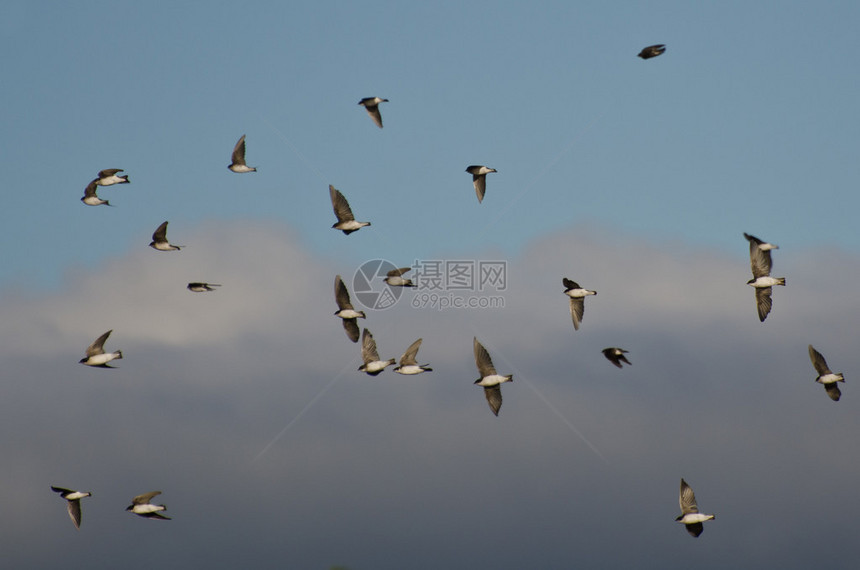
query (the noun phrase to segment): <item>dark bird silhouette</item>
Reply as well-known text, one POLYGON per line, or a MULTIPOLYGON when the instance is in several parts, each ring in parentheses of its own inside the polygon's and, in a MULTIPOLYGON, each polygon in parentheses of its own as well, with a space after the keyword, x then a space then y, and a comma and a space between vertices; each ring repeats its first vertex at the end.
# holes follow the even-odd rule
POLYGON ((377 97, 368 97, 360 100, 358 104, 364 106, 368 114, 379 128, 383 128, 382 118, 378 107, 381 102, 388 102, 388 99, 384 99, 377 97))
POLYGON ((489 173, 495 173, 497 170, 481 165, 471 165, 466 168, 466 172, 472 174, 473 179, 473 183, 479 203, 482 202, 486 189, 486 175, 489 173))
POLYGON ((623 368, 621 362, 631 365, 633 364, 623 355, 629 351, 615 347, 610 347, 602 350, 603 355, 614 365, 619 368, 623 368))
POLYGON ((644 60, 659 56, 665 52, 665 44, 656 44, 654 45, 648 46, 642 49, 638 55, 638 56, 644 60))

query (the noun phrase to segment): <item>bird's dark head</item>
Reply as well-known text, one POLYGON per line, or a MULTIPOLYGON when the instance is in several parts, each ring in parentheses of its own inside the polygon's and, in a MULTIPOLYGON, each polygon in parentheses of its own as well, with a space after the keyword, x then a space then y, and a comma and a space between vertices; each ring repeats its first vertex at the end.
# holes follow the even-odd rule
POLYGON ((130 505, 124 510, 128 511, 132 511, 134 506, 135 505, 130 505))
POLYGON ((754 283, 756 279, 751 279, 747 281, 747 284, 750 285, 754 283))
POLYGON ((79 363, 83 364, 87 362, 88 358, 82 358, 80 361, 79 359, 79 363))
POLYGON ((680 516, 676 517, 675 521, 678 522, 679 522, 683 519, 683 515, 678 515, 680 516))

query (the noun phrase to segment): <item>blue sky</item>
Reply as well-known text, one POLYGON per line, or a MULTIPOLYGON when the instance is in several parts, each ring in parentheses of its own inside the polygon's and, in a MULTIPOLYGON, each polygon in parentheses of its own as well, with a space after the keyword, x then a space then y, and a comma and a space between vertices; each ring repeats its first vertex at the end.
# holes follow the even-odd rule
POLYGON ((176 565, 254 563, 255 567, 349 568, 534 567, 681 567, 693 556, 707 566, 849 567, 860 553, 843 530, 854 522, 841 508, 856 501, 858 404, 853 390, 860 242, 857 231, 857 5, 847 2, 407 3, 385 2, 251 3, 241 9, 204 3, 12 3, 0 23, 4 64, 5 262, 0 270, 0 337, 5 370, 0 443, 10 466, 0 484, 9 559, 19 568, 57 566, 69 548, 90 568, 114 567, 117 558, 146 544, 176 565), (333 317, 332 277, 349 278, 364 261, 381 258, 402 266, 417 260, 505 260, 511 280, 501 310, 435 310, 410 308, 411 292, 394 308, 367 315, 383 356, 398 356, 418 336, 425 339, 418 357, 436 370, 417 378, 358 375, 359 353, 333 317), (745 231, 778 244, 773 273, 788 277, 765 324, 756 318, 745 231), (492 417, 474 380, 473 335, 485 343, 501 373, 514 373, 499 419, 492 417), (718 514, 693 541, 675 522, 678 480, 690 481, 704 510, 718 514), (811 342, 847 380, 842 402, 829 402, 805 353, 811 342), (117 371, 92 370, 75 364, 89 343, 107 329, 115 330, 105 348, 125 351, 117 371), (132 496, 162 488, 173 522, 144 521, 121 511, 132 496), (117 207, 87 207, 79 201, 88 182, 104 168, 123 168, 133 183, 98 190, 117 207), (374 224, 348 237, 334 230, 328 184, 343 191, 358 218, 374 224), (582 329, 574 333, 560 282, 565 275, 600 293, 589 299, 582 329), (71 528, 51 484, 91 490, 80 533, 71 528), (472 163, 495 167, 480 205, 465 168, 472 163), (227 171, 233 144, 245 133, 251 175, 227 171), (146 246, 163 220, 182 252, 160 253, 146 246), (618 372, 599 353, 606 345, 627 347, 633 366, 618 372), (381 131, 356 102, 367 96, 383 96, 381 131), (192 279, 223 283, 217 294, 193 295, 183 288, 192 279), (664 56, 642 62, 637 51, 652 43, 668 44, 664 56), (761 504, 773 509, 773 520, 756 518, 761 504))
POLYGON ((19 54, 8 62, 4 130, 8 139, 4 225, 28 250, 8 254, 0 282, 25 288, 58 286, 66 267, 86 266, 148 244, 151 231, 166 218, 180 244, 183 228, 209 220, 272 220, 294 227, 313 251, 352 260, 368 251, 399 259, 454 253, 464 245, 513 252, 545 232, 583 224, 746 255, 741 231, 758 232, 795 249, 837 243, 856 253, 859 244, 852 227, 857 169, 851 148, 858 125, 852 106, 858 92, 852 59, 854 8, 850 3, 811 6, 803 3, 709 3, 592 4, 548 3, 538 8, 505 4, 327 3, 286 7, 256 2, 237 15, 231 7, 188 2, 157 8, 134 4, 43 5, 15 2, 5 20, 4 51, 19 54), (374 221, 376 231, 349 237, 325 230, 332 222, 326 189, 330 183, 342 190, 358 215, 374 221), (102 191, 118 208, 86 208, 77 200, 97 170, 124 167, 133 185, 102 191), (248 163, 260 167, 257 174, 237 177, 225 169, 234 142, 247 133, 248 163), (500 170, 488 180, 488 199, 479 206, 464 168, 477 162, 500 170), (382 106, 385 130, 375 129, 356 101, 375 94, 391 100, 382 106), (643 44, 668 43, 666 55, 646 62, 634 57, 643 44))

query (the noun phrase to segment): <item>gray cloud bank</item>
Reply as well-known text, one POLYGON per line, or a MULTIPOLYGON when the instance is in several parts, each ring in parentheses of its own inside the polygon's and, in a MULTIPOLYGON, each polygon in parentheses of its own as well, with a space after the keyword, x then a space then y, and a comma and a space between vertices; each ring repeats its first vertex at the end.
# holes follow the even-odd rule
MULTIPOLYGON (((70 270, 63 291, 34 295, 6 292, 0 301, 3 362, 2 424, 4 561, 14 568, 75 567, 102 568, 186 567, 327 568, 338 563, 353 568, 639 568, 724 567, 850 568, 860 553, 851 537, 858 476, 858 357, 855 338, 860 260, 835 251, 776 251, 773 270, 789 282, 774 292, 774 309, 765 324, 757 320, 745 242, 739 234, 737 256, 579 229, 546 236, 509 261, 504 309, 412 309, 409 290, 392 309, 367 313, 382 358, 398 357, 415 338, 425 338, 418 358, 435 372, 408 378, 387 371, 374 379, 358 372, 359 348, 347 339, 336 317, 332 286, 335 273, 350 277, 362 260, 348 267, 313 258, 289 229, 235 222, 193 229, 182 252, 158 253, 143 247, 88 271, 70 270), (485 343, 500 373, 513 373, 499 418, 493 417, 478 386, 471 346, 472 335, 485 343), (718 515, 695 540, 676 523, 678 482, 683 475, 696 491, 701 510, 718 515), (805 349, 810 342, 846 377, 842 402, 832 403, 817 383, 805 349), (77 365, 87 345, 107 329, 115 330, 105 348, 125 351, 115 371, 77 365), (173 521, 149 521, 124 512, 132 496, 159 488, 173 521), (599 293, 588 299, 581 331, 572 328, 561 281, 564 275, 599 293), (82 529, 75 532, 51 484, 94 492, 83 504, 82 529), (633 365, 618 371, 599 352, 608 345, 627 348, 633 365), (188 281, 223 283, 218 292, 197 295, 184 289, 188 281)), ((463 258, 483 259, 481 252, 463 252, 463 258)))

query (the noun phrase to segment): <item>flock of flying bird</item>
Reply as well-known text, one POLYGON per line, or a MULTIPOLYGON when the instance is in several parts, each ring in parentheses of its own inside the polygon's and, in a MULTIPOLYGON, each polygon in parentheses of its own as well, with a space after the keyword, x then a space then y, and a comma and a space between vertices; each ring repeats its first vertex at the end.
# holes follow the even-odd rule
MULTIPOLYGON (((358 370, 372 376, 376 376, 395 363, 395 359, 380 360, 376 342, 367 327, 360 332, 358 319, 366 319, 366 312, 353 308, 348 290, 341 276, 337 275, 334 283, 335 301, 338 308, 334 315, 340 318, 347 337, 354 343, 361 339, 361 355, 363 363, 358 370)), ((754 287, 758 317, 763 323, 772 309, 772 287, 786 285, 785 277, 771 277, 772 260, 771 251, 779 247, 744 232, 750 247, 750 262, 753 278, 746 283, 754 287)), ((501 384, 513 381, 513 375, 499 375, 486 348, 474 336, 472 349, 480 377, 473 383, 482 387, 492 413, 498 416, 502 403, 501 384)), ((681 513, 675 520, 683 524, 691 536, 698 537, 703 531, 703 522, 714 519, 715 515, 699 513, 694 491, 682 477, 680 484, 679 502, 681 513)), ((329 194, 336 220, 332 227, 348 235, 372 223, 356 220, 348 202, 340 191, 330 185, 329 194)), ((81 201, 88 206, 110 205, 108 201, 97 197, 97 188, 130 183, 128 175, 120 175, 123 169, 104 169, 87 185, 81 201)), ((845 382, 842 373, 833 373, 820 353, 809 344, 809 356, 818 375, 815 381, 823 385, 828 396, 836 402, 842 397, 837 382, 845 382)), ((565 277, 562 281, 574 329, 578 331, 583 320, 585 297, 598 294, 565 277)), ((103 346, 113 330, 109 330, 96 339, 86 350, 86 357, 79 362, 88 366, 110 368, 109 362, 123 358, 121 350, 106 352, 103 346)), ((150 503, 161 491, 154 491, 134 497, 126 510, 143 517, 170 520, 163 512, 167 506, 150 503)), ((394 371, 404 375, 415 375, 433 371, 428 364, 418 364, 417 353, 423 341, 420 337, 406 349, 394 371)), ((52 490, 66 500, 70 517, 76 528, 80 528, 81 518, 80 500, 91 496, 91 492, 83 492, 52 486, 52 490)), ((498 170, 482 165, 470 165, 465 170, 471 175, 478 202, 482 202, 486 192, 486 175, 498 170)), ((236 173, 256 172, 256 168, 248 166, 245 160, 245 134, 234 145, 229 170, 236 173)), ((153 233, 150 247, 160 251, 176 251, 182 248, 169 242, 166 235, 168 222, 164 221, 153 233)), ((383 129, 379 105, 389 99, 369 97, 359 101, 375 124, 383 129)), ((415 287, 411 280, 402 276, 412 268, 404 267, 389 271, 384 281, 389 287, 415 287)), ((625 356, 629 351, 616 347, 602 349, 603 356, 618 368, 632 364, 625 356)), ((646 60, 665 53, 665 45, 657 44, 643 48, 637 56, 646 60)), ((213 292, 219 284, 191 281, 186 288, 193 292, 213 292)))

